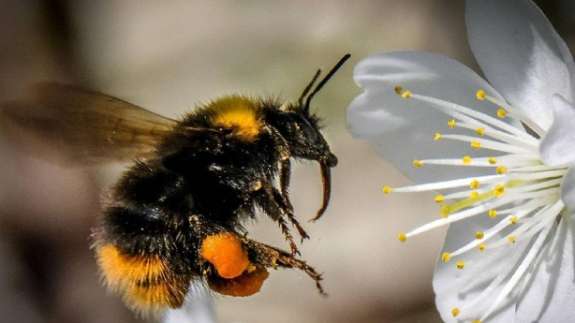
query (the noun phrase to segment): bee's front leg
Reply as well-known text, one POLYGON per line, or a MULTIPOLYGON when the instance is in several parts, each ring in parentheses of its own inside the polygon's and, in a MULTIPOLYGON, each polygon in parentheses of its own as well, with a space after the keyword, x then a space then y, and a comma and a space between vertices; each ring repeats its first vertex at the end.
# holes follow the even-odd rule
POLYGON ((289 193, 288 191, 290 182, 291 170, 291 163, 288 157, 280 162, 279 168, 280 176, 280 186, 281 194, 285 204, 287 205, 289 209, 293 211, 293 207, 291 202, 289 198, 289 193))
POLYGON ((276 129, 269 127, 268 130, 278 148, 279 158, 279 163, 278 167, 280 176, 279 180, 280 184, 280 189, 283 202, 286 205, 288 209, 293 211, 293 207, 289 198, 288 190, 289 188, 291 172, 291 164, 290 159, 291 155, 288 142, 286 140, 276 129))

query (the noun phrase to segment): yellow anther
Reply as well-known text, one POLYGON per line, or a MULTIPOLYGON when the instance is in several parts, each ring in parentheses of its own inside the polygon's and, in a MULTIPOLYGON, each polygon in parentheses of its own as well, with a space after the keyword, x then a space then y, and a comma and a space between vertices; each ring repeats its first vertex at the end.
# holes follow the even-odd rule
POLYGON ((482 243, 483 244, 479 244, 478 248, 480 252, 481 252, 485 251, 486 247, 486 245, 482 243))
POLYGON ((452 307, 451 313, 453 317, 457 317, 460 313, 460 309, 456 307, 454 307, 453 309, 452 307))
POLYGON ((480 127, 475 130, 475 131, 478 135, 483 137, 485 134, 485 128, 481 127, 480 127))
POLYGON ((389 186, 387 186, 387 185, 383 187, 382 190, 384 194, 389 194, 393 192, 393 188, 389 186))
POLYGON ((478 199, 480 197, 480 193, 476 191, 471 191, 469 197, 471 199, 478 199))
POLYGON ((401 232, 398 235, 398 240, 402 242, 405 242, 407 239, 407 237, 405 233, 401 232))
POLYGON ((512 216, 511 216, 509 220, 510 224, 517 224, 519 220, 518 216, 514 215, 512 216))
POLYGON ((400 86, 395 86, 394 89, 395 93, 401 97, 405 99, 409 99, 411 97, 412 93, 408 90, 407 90, 400 86))
POLYGON ((462 270, 460 269, 464 269, 465 265, 465 262, 462 260, 460 260, 456 262, 456 268, 462 270))
POLYGON ((476 140, 472 140, 470 143, 471 148, 475 150, 477 150, 481 148, 481 142, 476 140))
POLYGON ((482 89, 480 89, 476 91, 476 99, 480 101, 482 101, 486 99, 486 92, 482 89))
POLYGON ((434 201, 439 204, 439 203, 443 203, 445 199, 444 195, 440 194, 439 194, 434 197, 434 201))
POLYGON ((456 127, 457 123, 455 119, 450 119, 448 122, 448 127, 452 129, 456 127))
POLYGON ((469 187, 472 189, 478 189, 480 186, 480 182, 477 180, 472 180, 470 183, 469 187))
POLYGON ((493 165, 497 164, 497 159, 494 157, 489 157, 488 160, 489 164, 493 165))
POLYGON ((505 192, 505 186, 501 184, 497 184, 493 190, 493 194, 494 193, 496 197, 501 197, 505 192))
POLYGON ((502 119, 506 117, 507 115, 507 111, 503 108, 499 108, 497 111, 497 116, 502 119))
POLYGON ((433 139, 434 141, 438 141, 442 139, 442 134, 438 132, 437 131, 434 135, 433 139))
POLYGON ((412 163, 413 167, 417 168, 421 168, 423 166, 423 162, 420 160, 413 160, 412 163))
POLYGON ((477 231, 475 234, 475 238, 479 240, 483 239, 485 235, 483 231, 477 231))
POLYGON ((468 155, 467 155, 462 158, 462 161, 464 165, 468 165, 472 163, 472 157, 468 155))
POLYGON ((472 323, 482 323, 482 321, 480 320, 476 320, 478 319, 474 320, 473 319, 472 323))
POLYGON ((496 173, 500 175, 507 173, 508 170, 507 167, 503 166, 498 166, 496 169, 496 173))
POLYGON ((440 216, 443 218, 447 218, 451 212, 451 208, 447 205, 445 205, 440 208, 440 216))
POLYGON ((445 253, 442 253, 441 258, 442 262, 446 263, 450 261, 451 259, 451 254, 447 252, 443 252, 445 253))
POLYGON ((512 244, 515 244, 517 239, 516 236, 512 235, 509 235, 507 238, 508 242, 512 244))
POLYGON ((493 219, 494 218, 498 217, 497 216, 497 211, 494 209, 490 209, 488 212, 488 216, 493 219))

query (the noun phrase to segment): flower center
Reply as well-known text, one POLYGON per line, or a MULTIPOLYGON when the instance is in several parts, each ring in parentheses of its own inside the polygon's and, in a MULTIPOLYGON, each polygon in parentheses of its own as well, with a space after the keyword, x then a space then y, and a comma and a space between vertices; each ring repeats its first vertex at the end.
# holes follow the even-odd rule
MULTIPOLYGON (((568 168, 547 166, 542 162, 539 152, 539 145, 545 131, 521 112, 481 90, 476 91, 476 100, 493 103, 496 117, 461 105, 434 97, 418 94, 397 85, 395 93, 406 100, 415 100, 437 109, 451 117, 447 122, 447 129, 467 129, 470 135, 436 132, 433 136, 434 141, 452 140, 467 143, 473 151, 488 150, 494 153, 491 157, 476 157, 465 155, 458 159, 449 158, 419 159, 413 161, 413 167, 423 168, 427 165, 440 165, 456 167, 479 167, 492 169, 494 174, 395 188, 383 186, 384 194, 432 191, 440 192, 433 198, 440 207, 440 218, 405 233, 399 233, 398 238, 402 243, 412 237, 436 228, 474 217, 487 216, 492 223, 481 230, 469 233, 470 238, 467 243, 455 250, 448 250, 442 253, 441 260, 446 265, 453 262, 458 270, 465 270, 465 256, 470 252, 485 252, 512 246, 524 240, 533 240, 523 258, 507 272, 501 273, 486 287, 485 291, 500 287, 499 291, 479 318, 468 318, 476 322, 482 322, 497 309, 520 282, 525 280, 532 274, 527 270, 536 263, 542 253, 543 246, 565 207, 560 197, 560 186, 568 168)), ((473 299, 466 299, 462 306, 452 308, 452 317, 461 317, 478 303, 486 300, 489 294, 483 292, 473 299)))

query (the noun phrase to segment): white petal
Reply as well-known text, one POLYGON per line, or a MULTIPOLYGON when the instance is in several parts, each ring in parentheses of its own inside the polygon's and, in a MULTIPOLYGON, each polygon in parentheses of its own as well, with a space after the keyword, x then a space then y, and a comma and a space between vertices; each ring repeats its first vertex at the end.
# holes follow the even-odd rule
MULTIPOLYGON (((525 240, 512 245, 502 247, 495 250, 489 250, 489 242, 486 243, 487 247, 486 251, 472 250, 458 258, 445 263, 439 260, 436 266, 433 282, 434 291, 436 295, 436 305, 444 321, 449 322, 460 322, 458 318, 466 322, 481 318, 501 290, 505 281, 499 284, 477 303, 468 308, 464 307, 473 299, 485 292, 486 288, 498 275, 513 267, 517 263, 529 244, 529 241, 525 240), (465 268, 461 270, 456 268, 455 262, 460 259, 465 261, 465 268), (462 311, 457 318, 453 317, 451 311, 455 306, 462 311)), ((452 224, 449 229, 444 246, 444 252, 454 251, 474 238, 473 234, 477 231, 483 231, 498 221, 484 216, 479 216, 468 220, 452 224)), ((512 322, 515 312, 515 302, 508 302, 499 310, 490 316, 488 322, 499 322, 503 323, 512 322)), ((493 241, 504 236, 499 235, 493 241)))
POLYGON ((406 175, 415 180, 430 180, 441 177, 445 179, 466 175, 481 174, 479 169, 473 169, 478 173, 473 173, 468 169, 457 169, 449 167, 436 167, 437 171, 421 170, 413 169, 411 160, 437 157, 448 158, 459 158, 472 152, 465 143, 445 142, 434 143, 432 137, 435 132, 448 130, 447 126, 448 116, 419 102, 400 98, 394 91, 395 86, 400 85, 413 92, 437 97, 481 110, 495 113, 496 108, 486 102, 478 102, 475 98, 475 94, 478 89, 484 89, 493 97, 500 97, 490 85, 470 69, 456 61, 444 56, 428 53, 406 52, 395 52, 371 56, 360 62, 354 69, 354 79, 365 90, 351 104, 348 110, 348 121, 351 132, 355 136, 369 140, 383 156, 386 160, 390 161, 406 175))
POLYGON ((531 282, 527 287, 526 293, 517 306, 517 315, 514 322, 535 322, 542 323, 575 322, 575 272, 574 257, 575 253, 574 244, 575 224, 572 218, 565 216, 557 231, 552 236, 553 240, 548 243, 546 253, 541 263, 535 268, 536 272, 531 282))
POLYGON ((210 294, 205 287, 199 284, 193 284, 190 291, 186 297, 185 303, 181 308, 168 310, 165 314, 162 321, 164 323, 213 323, 217 322, 215 312, 213 306, 213 301, 210 294))
POLYGON ((563 202, 566 206, 569 212, 575 213, 575 167, 571 167, 565 176, 562 183, 561 188, 561 195, 563 202))
POLYGON ((554 166, 559 165, 563 165, 575 162, 575 107, 562 96, 556 95, 552 97, 552 104, 554 115, 554 120, 552 125, 548 132, 543 139, 540 147, 542 159, 546 164, 554 166))
POLYGON ((466 5, 466 18, 469 40, 473 53, 490 83, 501 92, 510 103, 523 111, 544 129, 548 128, 552 120, 552 114, 548 107, 552 94, 558 93, 571 100, 572 90, 571 79, 574 70, 572 57, 567 47, 542 12, 530 0, 467 0, 466 5))

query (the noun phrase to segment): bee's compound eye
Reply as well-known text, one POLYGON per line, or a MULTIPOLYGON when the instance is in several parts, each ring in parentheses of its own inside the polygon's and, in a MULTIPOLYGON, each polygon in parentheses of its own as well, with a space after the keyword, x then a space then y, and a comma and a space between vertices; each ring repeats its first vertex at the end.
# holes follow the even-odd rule
POLYGON ((221 294, 229 296, 242 297, 250 296, 259 292, 265 280, 268 278, 269 274, 265 268, 251 265, 241 276, 229 280, 216 278, 212 278, 208 282, 211 289, 221 294))
POLYGON ((208 235, 202 242, 201 251, 201 256, 203 258, 214 266, 219 276, 226 279, 231 279, 239 276, 248 268, 249 264, 247 253, 244 249, 240 240, 235 234, 227 232, 208 235))

